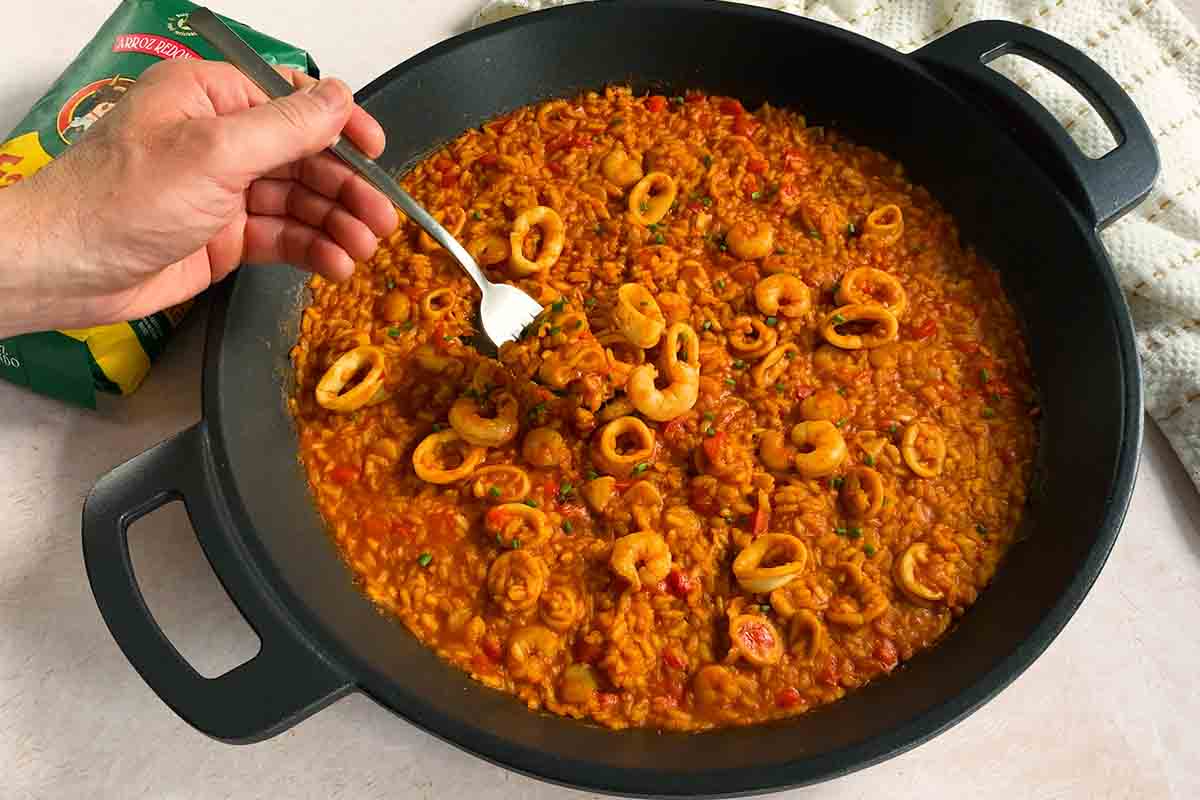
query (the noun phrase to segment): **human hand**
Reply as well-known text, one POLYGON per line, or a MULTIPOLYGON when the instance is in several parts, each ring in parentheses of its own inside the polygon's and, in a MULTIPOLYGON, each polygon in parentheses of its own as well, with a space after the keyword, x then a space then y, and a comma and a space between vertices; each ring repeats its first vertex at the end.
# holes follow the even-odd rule
POLYGON ((25 297, 21 310, 8 316, 28 331, 40 327, 80 327, 138 318, 190 298, 231 273, 238 265, 286 262, 338 281, 350 277, 356 260, 370 258, 380 238, 394 231, 398 216, 388 200, 324 149, 343 132, 371 157, 381 154, 385 135, 376 121, 354 103, 348 87, 336 80, 317 81, 297 71, 281 70, 300 91, 273 102, 229 64, 189 60, 164 62, 147 70, 123 99, 63 155, 30 179, 0 193, 0 204, 25 223, 28 236, 13 259, 0 252, 0 289, 25 297))

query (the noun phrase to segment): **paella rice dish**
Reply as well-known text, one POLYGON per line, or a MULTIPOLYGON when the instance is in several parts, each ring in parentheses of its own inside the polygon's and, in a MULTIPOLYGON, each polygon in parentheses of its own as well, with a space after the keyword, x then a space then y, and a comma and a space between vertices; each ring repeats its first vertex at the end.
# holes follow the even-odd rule
POLYGON ((693 731, 790 717, 839 699, 935 644, 984 590, 1019 531, 1033 469, 1038 411, 1022 332, 995 270, 960 240, 953 218, 893 160, 784 109, 698 93, 667 98, 615 87, 524 108, 463 134, 419 163, 401 182, 471 253, 493 281, 513 283, 544 304, 542 315, 492 359, 475 346, 478 292, 449 255, 408 220, 342 285, 315 277, 292 356, 295 389, 289 400, 310 489, 334 543, 366 595, 436 653, 480 681, 539 709, 610 726, 693 731))

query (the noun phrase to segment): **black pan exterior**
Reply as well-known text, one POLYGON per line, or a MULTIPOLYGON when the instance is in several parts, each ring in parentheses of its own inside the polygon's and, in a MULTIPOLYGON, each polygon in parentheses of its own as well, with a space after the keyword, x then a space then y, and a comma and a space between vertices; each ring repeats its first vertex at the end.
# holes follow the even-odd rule
POLYGON ((306 276, 290 269, 246 269, 219 291, 210 323, 204 393, 210 502, 222 508, 216 524, 231 544, 283 621, 351 683, 417 725, 486 759, 543 779, 606 792, 668 797, 746 794, 810 783, 859 769, 918 745, 955 723, 1007 685, 1045 649, 1080 603, 1108 556, 1130 498, 1141 434, 1140 380, 1131 323, 1088 214, 1069 198, 1079 187, 1056 185, 976 98, 952 89, 916 60, 829 26, 744 6, 659 0, 645 3, 594 3, 535 14, 446 42, 394 69, 358 94, 390 135, 384 166, 402 169, 462 131, 524 104, 616 83, 675 93, 692 88, 800 109, 815 124, 827 124, 900 160, 959 219, 963 237, 998 267, 1026 326, 1042 408, 1039 475, 1028 514, 1027 541, 1015 547, 993 583, 944 643, 840 702, 785 723, 691 735, 636 731, 618 733, 560 718, 533 714, 511 697, 489 690, 439 659, 361 596, 329 543, 295 460, 296 436, 284 404, 289 348, 296 338, 306 276))

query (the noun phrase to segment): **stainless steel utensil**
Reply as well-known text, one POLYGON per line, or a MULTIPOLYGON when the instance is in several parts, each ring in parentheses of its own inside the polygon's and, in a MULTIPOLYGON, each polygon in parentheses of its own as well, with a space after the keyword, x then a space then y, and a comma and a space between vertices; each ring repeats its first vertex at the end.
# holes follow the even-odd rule
MULTIPOLYGON (((382 168, 344 137, 339 137, 328 149, 381 192, 452 255, 480 289, 482 295, 479 312, 480 324, 485 334, 496 347, 518 338, 522 331, 542 310, 542 305, 517 287, 490 282, 479 266, 462 245, 382 168)), ((189 25, 219 52, 271 98, 284 97, 296 89, 252 48, 208 9, 201 7, 189 13, 189 25)))

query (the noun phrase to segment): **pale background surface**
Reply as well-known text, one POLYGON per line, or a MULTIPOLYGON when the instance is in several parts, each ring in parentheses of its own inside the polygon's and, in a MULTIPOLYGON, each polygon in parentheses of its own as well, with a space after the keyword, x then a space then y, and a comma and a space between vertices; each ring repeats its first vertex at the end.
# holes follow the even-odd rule
MULTIPOLYGON (((198 420, 203 308, 193 314, 139 394, 104 403, 99 413, 74 410, 0 382, 0 771, 3 797, 186 798, 583 797, 488 765, 410 726, 360 695, 345 699, 271 741, 240 749, 213 742, 186 726, 151 693, 121 655, 96 611, 80 556, 79 513, 84 495, 99 474, 198 420)), ((788 798, 1076 798, 1200 798, 1200 691, 1195 674, 1200 663, 1200 500, 1164 439, 1148 420, 1145 452, 1128 521, 1108 565, 1078 615, 1042 658, 998 698, 948 733, 894 760, 819 787, 787 793, 788 798)), ((413 0, 385 3, 351 0, 333 6, 313 0, 257 0, 252 4, 222 3, 218 10, 312 51, 322 68, 358 88, 394 64, 467 26, 479 0, 413 0)), ((213 579, 182 513, 174 506, 135 528, 134 555, 149 601, 177 645, 206 675, 220 672, 254 653, 254 640, 213 579)), ((54 4, 12 4, 5 14, 4 70, 0 72, 0 132, 7 132, 112 10, 113 0, 61 0, 54 4)), ((1200 0, 1179 3, 1200 21, 1200 0)))

